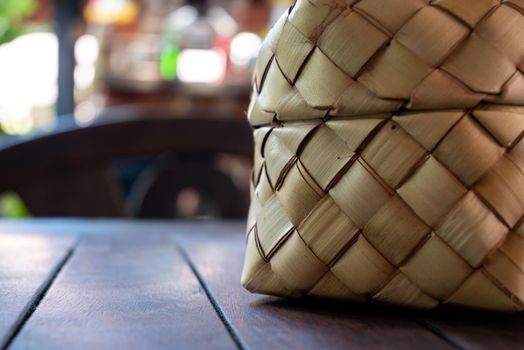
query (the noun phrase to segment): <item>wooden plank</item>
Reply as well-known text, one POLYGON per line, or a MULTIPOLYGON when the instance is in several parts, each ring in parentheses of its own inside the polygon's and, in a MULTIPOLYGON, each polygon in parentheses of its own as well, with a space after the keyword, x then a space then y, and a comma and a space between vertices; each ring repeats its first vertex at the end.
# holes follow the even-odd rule
POLYGON ((4 230, 0 230, 0 269, 0 348, 3 348, 22 325, 33 307, 38 301, 49 285, 61 266, 69 255, 75 241, 73 237, 62 236, 58 237, 51 237, 23 234, 9 234, 4 230))
MULTIPOLYGON (((94 221, 73 219, 63 220, 38 219, 19 222, 0 221, 0 230, 17 232, 21 234, 38 231, 65 235, 69 232, 76 232, 89 238, 89 249, 118 250, 119 240, 133 240, 133 246, 139 245, 139 239, 145 239, 145 246, 156 246, 167 240, 168 249, 174 249, 170 242, 172 236, 182 243, 224 314, 230 322, 234 332, 248 344, 253 346, 282 348, 294 346, 308 348, 322 346, 345 347, 387 346, 400 343, 399 347, 417 346, 429 339, 423 328, 412 331, 413 325, 404 320, 411 317, 425 327, 463 348, 520 348, 524 342, 524 314, 506 315, 443 310, 429 313, 351 304, 341 304, 325 302, 294 301, 248 294, 239 285, 244 248, 243 230, 244 223, 232 221, 178 222, 157 221, 101 220, 94 221), (104 243, 108 232, 114 237, 112 242, 104 243), (93 239, 102 241, 93 243, 93 239), (403 320, 399 325, 396 320, 403 320)), ((55 310, 64 314, 61 320, 55 320, 52 329, 61 322, 79 324, 78 316, 70 316, 63 311, 55 310)), ((0 306, 17 304, 5 299, 5 282, 0 282, 0 306)), ((32 269, 24 267, 28 283, 37 280, 32 269)), ((108 294, 120 292, 119 283, 105 286, 108 294)), ((3 265, 5 255, 0 255, 0 281, 7 270, 3 265)), ((13 250, 0 241, 0 249, 8 252, 13 250)), ((15 255, 18 264, 22 264, 22 256, 18 251, 15 255)), ((8 314, 0 307, 0 321, 8 314)), ((428 340, 428 347, 440 347, 432 340, 428 340)), ((35 253, 27 248, 18 250, 27 252, 28 257, 35 253)), ((119 309, 120 317, 127 317, 124 309, 119 309)), ((93 270, 88 273, 93 276, 99 272, 93 270)), ((102 284, 107 275, 96 282, 102 284)), ((13 291, 9 298, 18 297, 13 291)), ((131 308, 130 315, 135 315, 136 311, 131 308)), ((40 246, 51 247, 51 242, 40 246)), ((107 313, 111 318, 112 311, 108 309, 107 313)), ((97 271, 104 271, 100 264, 97 271)), ((41 306, 47 302, 48 294, 41 306)), ((121 274, 128 273, 122 268, 121 274)), ((150 337, 156 333, 151 330, 150 337)), ((46 240, 55 242, 51 237, 46 240)), ((179 261, 178 257, 170 259, 179 261)))
POLYGON ((175 225, 172 220, 147 220, 98 219, 94 220, 76 218, 31 218, 20 220, 4 219, 0 218, 0 231, 21 234, 29 234, 38 232, 38 234, 63 235, 69 235, 73 232, 80 235, 88 235, 107 236, 108 234, 115 235, 128 235, 131 233, 136 234, 161 235, 179 228, 180 226, 185 227, 184 223, 178 221, 175 225))
POLYGON ((453 312, 447 310, 417 318, 422 323, 444 335, 451 341, 466 349, 503 349, 522 348, 524 343, 524 313, 512 314, 511 315, 463 310, 453 312))
POLYGON ((244 241, 243 234, 237 231, 234 235, 225 233, 217 224, 214 240, 209 233, 184 235, 177 238, 196 271, 207 286, 211 297, 223 313, 232 330, 249 347, 256 349, 296 349, 399 348, 404 349, 409 348, 442 349, 451 348, 452 345, 418 324, 406 318, 404 310, 386 308, 367 305, 345 304, 315 300, 293 300, 250 294, 240 286, 240 278, 244 249, 244 241))
MULTIPOLYGON (((119 349, 184 348, 198 349, 205 348, 230 349, 236 346, 203 292, 196 278, 173 244, 163 237, 143 235, 111 236, 85 236, 68 265, 63 270, 36 311, 13 343, 13 349, 119 349)), ((106 232, 110 234, 111 228, 108 224, 106 232)))

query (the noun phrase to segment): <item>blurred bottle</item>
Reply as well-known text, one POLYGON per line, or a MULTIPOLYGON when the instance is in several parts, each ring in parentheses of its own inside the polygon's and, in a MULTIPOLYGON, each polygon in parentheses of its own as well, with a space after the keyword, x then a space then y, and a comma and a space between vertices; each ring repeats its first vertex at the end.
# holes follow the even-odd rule
POLYGON ((160 64, 162 77, 166 80, 178 80, 184 83, 221 83, 225 77, 228 64, 227 60, 231 38, 238 28, 235 21, 223 7, 209 6, 207 0, 192 0, 171 13, 166 19, 162 42, 162 50, 160 64))

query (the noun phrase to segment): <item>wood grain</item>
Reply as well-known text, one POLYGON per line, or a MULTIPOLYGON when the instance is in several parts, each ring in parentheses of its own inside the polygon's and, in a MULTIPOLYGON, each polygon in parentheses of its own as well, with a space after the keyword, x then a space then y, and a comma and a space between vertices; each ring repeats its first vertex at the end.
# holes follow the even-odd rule
POLYGON ((68 254, 74 243, 74 238, 65 236, 60 237, 37 235, 8 234, 6 230, 0 228, 0 349, 7 343, 23 322, 25 317, 50 282, 55 271, 68 254))
POLYGON ((444 312, 440 312, 417 318, 436 331, 446 336, 451 341, 466 349, 507 349, 523 347, 524 341, 524 315, 522 312, 510 315, 504 314, 498 314, 483 312, 474 312, 470 310, 451 310, 444 312))
POLYGON ((86 237, 79 246, 71 260, 57 279, 38 308, 14 342, 12 348, 17 349, 111 349, 186 348, 199 349, 203 348, 232 349, 235 345, 205 296, 193 274, 174 246, 158 235, 144 236, 128 235, 124 238, 111 235, 111 226, 107 225, 105 232, 108 236, 86 237))
POLYGON ((209 234, 203 232, 186 235, 177 238, 190 259, 210 290, 212 295, 237 333, 249 347, 256 349, 293 349, 404 348, 417 348, 438 349, 453 348, 449 344, 418 324, 408 319, 398 311, 391 311, 391 308, 377 308, 376 306, 328 302, 312 299, 293 300, 250 294, 239 285, 244 249, 244 242, 240 227, 238 234, 222 233, 217 224, 216 240, 208 240, 209 234))
POLYGON ((14 232, 0 235, 0 336, 5 337, 6 327, 10 327, 33 295, 26 290, 34 292, 73 243, 69 235, 73 232, 83 240, 13 344, 13 348, 63 348, 143 348, 150 347, 203 348, 234 348, 235 344, 217 316, 217 311, 241 347, 254 349, 311 348, 447 348, 452 347, 469 349, 519 348, 524 341, 524 314, 506 315, 445 309, 428 312, 376 305, 329 302, 316 299, 286 299, 249 294, 239 284, 241 264, 244 252, 244 222, 232 221, 183 222, 112 220, 50 220, 40 219, 18 222, 0 221, 0 232, 14 232), (191 269, 195 270, 205 288, 200 286, 191 269), (185 256, 180 255, 174 243, 179 243, 185 256), (7 241, 14 238, 18 247, 7 241))

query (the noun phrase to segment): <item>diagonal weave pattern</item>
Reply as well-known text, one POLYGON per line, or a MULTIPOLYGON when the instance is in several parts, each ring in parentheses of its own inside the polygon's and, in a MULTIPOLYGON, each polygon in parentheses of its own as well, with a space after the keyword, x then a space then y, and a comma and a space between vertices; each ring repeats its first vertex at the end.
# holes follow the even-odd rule
POLYGON ((254 171, 252 181, 252 202, 248 222, 247 253, 241 282, 253 292, 291 296, 312 295, 355 300, 370 300, 429 309, 445 303, 510 312, 524 309, 524 107, 524 0, 298 0, 271 30, 259 54, 254 80, 254 89, 248 117, 255 130, 254 171))

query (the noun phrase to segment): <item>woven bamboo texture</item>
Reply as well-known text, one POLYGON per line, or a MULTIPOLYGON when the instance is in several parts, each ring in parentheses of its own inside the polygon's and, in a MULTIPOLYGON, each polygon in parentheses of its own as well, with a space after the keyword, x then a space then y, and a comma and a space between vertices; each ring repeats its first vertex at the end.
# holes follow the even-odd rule
POLYGON ((254 79, 254 89, 247 117, 254 128, 255 149, 251 207, 248 220, 247 249, 242 282, 249 291, 284 296, 310 295, 351 300, 368 300, 429 309, 445 303, 508 312, 524 309, 524 57, 524 0, 346 0, 299 0, 279 20, 268 35, 259 54, 254 79))

